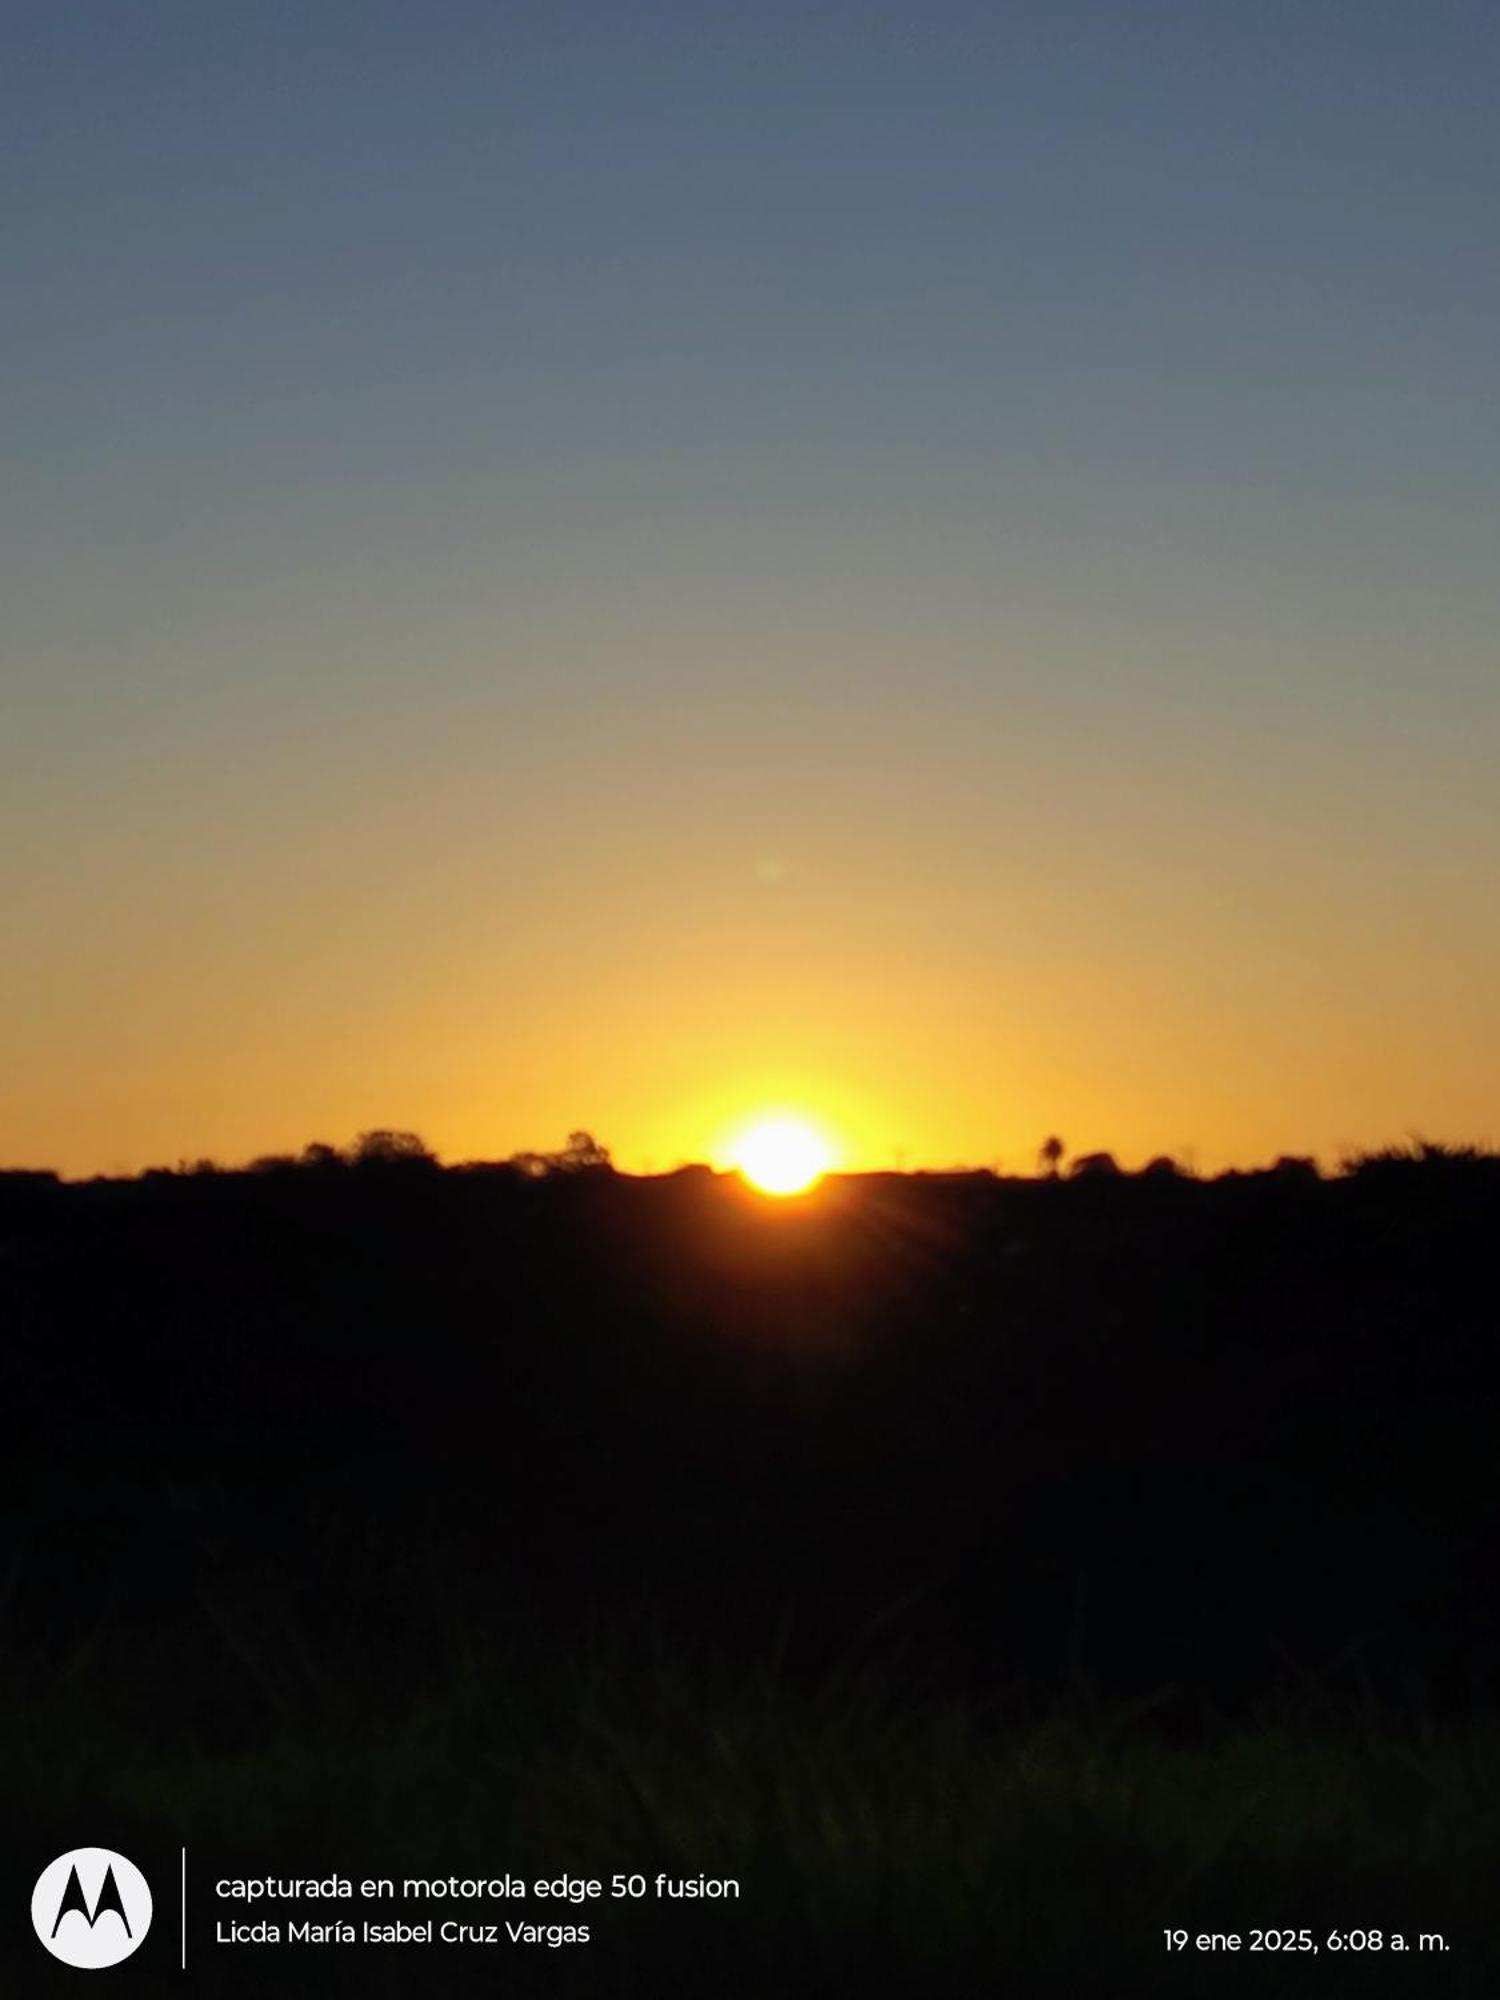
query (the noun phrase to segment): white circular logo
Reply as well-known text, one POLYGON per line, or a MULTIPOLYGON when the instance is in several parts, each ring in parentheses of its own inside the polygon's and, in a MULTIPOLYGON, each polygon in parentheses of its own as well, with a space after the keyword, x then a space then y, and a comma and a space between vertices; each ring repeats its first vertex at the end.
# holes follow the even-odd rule
POLYGON ((45 1868, 36 1883, 31 1902, 32 1921, 41 1942, 54 1957, 76 1968, 95 1969, 111 1966, 130 1956, 144 1939, 152 1918, 152 1896, 143 1874, 129 1859, 106 1848, 86 1847, 63 1854, 45 1868))

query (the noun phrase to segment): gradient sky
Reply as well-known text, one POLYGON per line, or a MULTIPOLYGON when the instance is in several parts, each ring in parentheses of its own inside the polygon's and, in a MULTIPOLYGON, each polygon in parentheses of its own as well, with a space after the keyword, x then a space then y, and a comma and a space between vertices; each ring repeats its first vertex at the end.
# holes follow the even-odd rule
POLYGON ((552 1146, 585 1124, 631 1169, 709 1156, 756 1106, 803 1107, 834 1129, 849 1165, 1031 1163, 1046 1132, 1132 1160, 1169 1149, 1208 1167, 1403 1138, 1500 1139, 1499 763, 1500 271, 1500 20, 1492 6, 1305 0, 896 5, 652 0, 262 0, 25 0, 8 14, 2 82, 5 480, 0 504, 0 1159, 80 1173, 291 1148, 381 1124, 415 1127, 449 1159, 552 1146))

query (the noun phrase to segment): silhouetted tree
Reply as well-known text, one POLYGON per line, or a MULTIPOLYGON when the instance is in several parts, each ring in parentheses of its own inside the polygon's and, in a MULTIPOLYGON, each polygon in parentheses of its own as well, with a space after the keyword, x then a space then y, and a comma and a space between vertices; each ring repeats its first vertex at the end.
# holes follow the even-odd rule
POLYGON ((1141 1170, 1142 1177, 1157 1179, 1182 1178, 1182 1170, 1174 1159, 1165 1155, 1158 1155, 1149 1160, 1141 1170))
POLYGON ((1116 1177, 1120 1175, 1120 1169, 1112 1154, 1107 1151, 1099 1151, 1075 1158, 1070 1168, 1070 1178, 1077 1179, 1116 1177))
POLYGON ((611 1170, 612 1164, 609 1150, 594 1139, 588 1131, 576 1130, 569 1135, 565 1149, 556 1159, 558 1169, 566 1172, 611 1170))
POLYGON ((1045 1172, 1053 1178, 1057 1178, 1066 1149, 1064 1141, 1058 1135, 1050 1135, 1044 1141, 1039 1149, 1038 1158, 1045 1172))
POLYGON ((417 1134, 408 1131, 376 1129, 361 1134, 350 1150, 350 1159, 354 1165, 364 1167, 384 1167, 402 1165, 435 1165, 435 1157, 417 1134))
POLYGON ((539 1179, 554 1174, 570 1174, 613 1171, 609 1149, 598 1143, 588 1131, 578 1130, 570 1133, 564 1149, 553 1153, 521 1152, 511 1156, 504 1164, 527 1179, 539 1179))

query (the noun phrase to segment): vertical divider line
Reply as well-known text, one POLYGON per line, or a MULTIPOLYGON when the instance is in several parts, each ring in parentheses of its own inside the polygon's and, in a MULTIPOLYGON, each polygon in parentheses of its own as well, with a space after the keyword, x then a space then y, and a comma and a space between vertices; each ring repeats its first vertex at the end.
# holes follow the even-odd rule
POLYGON ((181 1892, 180 1899, 181 1921, 181 1971, 186 1971, 186 1850, 184 1845, 181 1849, 181 1892))

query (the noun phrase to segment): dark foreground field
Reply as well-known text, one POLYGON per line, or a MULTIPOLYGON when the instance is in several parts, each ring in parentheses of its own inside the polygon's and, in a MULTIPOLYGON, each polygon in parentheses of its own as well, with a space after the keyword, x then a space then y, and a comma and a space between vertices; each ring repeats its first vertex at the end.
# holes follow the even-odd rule
MULTIPOLYGON (((0 1179, 5 1453, 4 1878, 14 1885, 69 1845, 112 1844, 175 1890, 146 1949, 109 1976, 128 1992, 180 1991, 175 1884, 181 1844, 221 1874, 699 1874, 742 1884, 737 1903, 604 1902, 532 1920, 588 1922, 588 1947, 519 1947, 505 1956, 214 1949, 207 1893, 190 1900, 190 1990, 218 1993, 1130 1993, 1496 1991, 1500 1507, 1496 1486, 1495 1161, 1381 1161, 1345 1178, 851 1179, 779 1209, 702 1173, 655 1181, 386 1164, 77 1186, 0 1179), (1239 1954, 1166 1954, 1171 1927, 1241 1935, 1239 1954), (1307 1932, 1319 1952, 1250 1953, 1253 1929, 1307 1932)), ((22 1913, 0 1939, 6 1992, 63 1992, 79 1977, 43 1957, 22 1913)))

